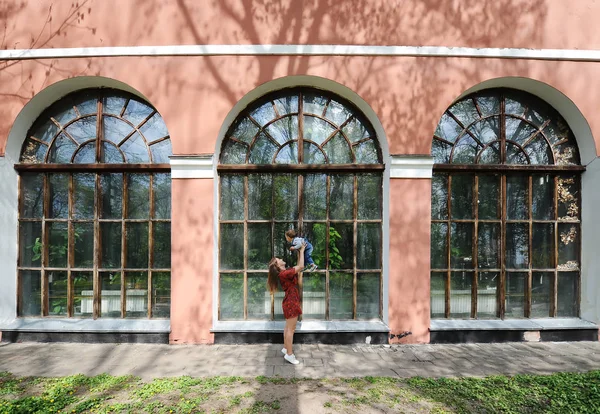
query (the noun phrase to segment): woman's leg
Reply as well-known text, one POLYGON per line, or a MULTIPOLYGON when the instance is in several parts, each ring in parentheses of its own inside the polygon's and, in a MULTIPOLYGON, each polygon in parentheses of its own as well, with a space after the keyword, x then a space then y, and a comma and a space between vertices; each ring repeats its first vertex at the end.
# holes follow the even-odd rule
POLYGON ((295 330, 297 322, 298 316, 292 318, 286 319, 284 331, 284 346, 287 351, 287 355, 293 355, 293 337, 295 330))

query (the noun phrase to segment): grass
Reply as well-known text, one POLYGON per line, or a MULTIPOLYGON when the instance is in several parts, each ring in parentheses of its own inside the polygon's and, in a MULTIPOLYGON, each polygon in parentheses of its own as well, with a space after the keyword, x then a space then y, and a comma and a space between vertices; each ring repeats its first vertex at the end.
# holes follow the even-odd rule
POLYGON ((261 413, 284 413, 298 409, 298 394, 303 393, 322 407, 324 412, 361 412, 381 411, 385 407, 398 412, 460 413, 600 413, 600 370, 587 373, 561 373, 545 376, 519 375, 511 377, 497 376, 482 378, 431 379, 418 377, 407 379, 372 377, 345 379, 288 379, 277 377, 258 377, 254 379, 235 377, 192 378, 185 376, 144 381, 132 376, 116 377, 104 374, 93 377, 78 375, 55 378, 18 377, 6 372, 0 372, 0 413, 139 413, 188 413, 207 412, 256 414, 261 413))

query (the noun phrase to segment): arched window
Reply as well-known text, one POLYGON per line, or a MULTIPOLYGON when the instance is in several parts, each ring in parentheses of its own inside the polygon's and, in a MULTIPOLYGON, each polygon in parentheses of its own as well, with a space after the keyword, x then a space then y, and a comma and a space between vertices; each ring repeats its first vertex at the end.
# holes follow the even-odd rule
POLYGON ((116 90, 93 89, 78 92, 62 98, 42 113, 31 128, 23 145, 20 162, 15 168, 19 171, 19 247, 18 270, 18 316, 105 317, 170 317, 170 217, 171 193, 169 157, 171 153, 170 138, 162 118, 152 106, 136 97, 116 90))
POLYGON ((508 318, 575 317, 579 315, 581 207, 580 175, 582 171, 575 139, 565 120, 550 106, 535 96, 513 89, 492 89, 470 95, 453 104, 443 115, 433 138, 432 154, 435 160, 432 188, 431 271, 431 315, 435 318, 508 318))
POLYGON ((284 236, 286 230, 295 228, 314 245, 313 258, 318 267, 316 272, 301 274, 299 280, 303 304, 303 318, 324 320, 345 319, 377 319, 381 317, 382 267, 382 176, 384 167, 380 148, 373 128, 357 109, 340 98, 324 91, 304 88, 284 90, 253 103, 237 119, 228 132, 222 146, 218 170, 220 182, 219 277, 219 320, 283 319, 281 307, 282 293, 271 296, 266 289, 267 265, 272 256, 282 257, 290 267, 296 263, 296 257, 291 255, 284 236))

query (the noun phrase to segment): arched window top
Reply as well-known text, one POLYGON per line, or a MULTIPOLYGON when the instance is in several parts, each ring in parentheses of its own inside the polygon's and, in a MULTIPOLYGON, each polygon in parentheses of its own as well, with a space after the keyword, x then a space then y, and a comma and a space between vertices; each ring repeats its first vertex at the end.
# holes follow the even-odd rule
POLYGON ((46 109, 29 130, 21 152, 20 162, 26 164, 95 164, 99 163, 120 164, 160 164, 169 162, 169 157, 172 153, 170 138, 165 124, 161 116, 152 106, 135 96, 121 91, 109 89, 90 89, 67 95, 46 109))
POLYGON ((382 164, 382 156, 374 129, 362 114, 353 106, 339 97, 324 91, 308 88, 301 89, 288 89, 266 96, 252 104, 238 117, 229 130, 223 142, 220 157, 220 165, 248 164, 262 165, 273 164, 382 164))
POLYGON ((560 166, 579 165, 580 159, 574 135, 563 117, 547 103, 533 95, 515 89, 489 89, 469 95, 452 105, 443 115, 435 132, 432 147, 432 154, 436 164, 532 165, 560 166))

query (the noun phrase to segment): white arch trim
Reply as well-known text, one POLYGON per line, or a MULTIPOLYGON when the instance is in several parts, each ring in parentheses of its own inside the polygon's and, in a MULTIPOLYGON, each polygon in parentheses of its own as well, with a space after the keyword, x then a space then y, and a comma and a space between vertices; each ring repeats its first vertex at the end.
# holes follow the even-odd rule
POLYGON ((130 332, 170 332, 170 324, 169 320, 141 320, 107 319, 94 321, 90 319, 32 318, 18 318, 16 313, 17 305, 17 247, 18 176, 13 166, 19 162, 20 152, 28 130, 45 109, 69 93, 88 88, 111 88, 128 92, 147 101, 145 97, 138 91, 124 83, 111 78, 86 76, 72 78, 54 83, 38 93, 25 105, 16 118, 9 133, 4 157, 0 157, 0 228, 7 229, 0 238, 0 268, 4 270, 0 274, 0 330, 61 331, 74 331, 89 332, 93 331, 130 332))
MULTIPOLYGON (((382 125, 374 110, 355 92, 340 83, 321 77, 302 75, 279 78, 261 85, 249 92, 237 102, 225 118, 218 135, 213 160, 213 177, 218 178, 216 170, 222 143, 229 128, 238 117, 250 104, 268 93, 291 87, 311 87, 336 94, 353 104, 367 119, 373 127, 377 136, 385 165, 383 192, 383 286, 383 322, 387 325, 389 319, 388 314, 389 301, 388 296, 389 231, 389 205, 384 201, 388 199, 391 160, 386 135, 382 125)), ((219 184, 215 179, 214 192, 214 232, 215 236, 213 254, 214 271, 213 278, 213 331, 248 330, 281 330, 281 323, 275 322, 218 322, 218 248, 219 184)), ((302 323, 298 326, 298 331, 335 331, 343 330, 356 331, 383 330, 387 328, 375 322, 371 323, 363 321, 349 322, 327 322, 311 321, 302 323)))

